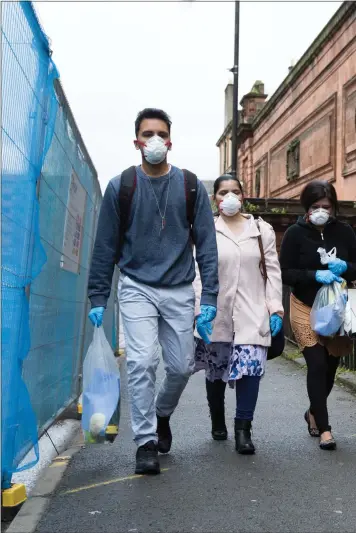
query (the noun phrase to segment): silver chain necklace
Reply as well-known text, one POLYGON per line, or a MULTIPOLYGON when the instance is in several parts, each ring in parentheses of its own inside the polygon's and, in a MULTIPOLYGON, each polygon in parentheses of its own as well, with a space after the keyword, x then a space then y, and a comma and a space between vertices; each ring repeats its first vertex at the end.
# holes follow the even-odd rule
POLYGON ((168 202, 169 193, 170 189, 170 175, 171 171, 170 169, 168 176, 168 185, 166 198, 165 207, 163 213, 161 211, 157 197, 153 187, 152 182, 150 176, 147 176, 156 202, 159 213, 161 219, 161 223, 160 234, 165 227, 166 221, 166 214, 168 202))

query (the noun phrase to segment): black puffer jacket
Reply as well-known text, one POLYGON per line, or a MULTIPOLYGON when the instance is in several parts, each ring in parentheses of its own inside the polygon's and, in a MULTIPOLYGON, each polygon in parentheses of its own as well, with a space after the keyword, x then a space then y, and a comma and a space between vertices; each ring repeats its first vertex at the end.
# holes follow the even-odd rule
POLYGON ((325 248, 328 253, 335 246, 337 250, 337 257, 347 262, 349 269, 341 276, 348 282, 356 281, 356 236, 352 227, 333 218, 328 222, 322 233, 301 216, 297 223, 289 227, 284 236, 281 247, 280 260, 283 283, 291 287, 295 297, 305 304, 311 307, 321 284, 315 280, 316 271, 327 269, 327 265, 321 265, 320 256, 316 250, 320 247, 325 248))

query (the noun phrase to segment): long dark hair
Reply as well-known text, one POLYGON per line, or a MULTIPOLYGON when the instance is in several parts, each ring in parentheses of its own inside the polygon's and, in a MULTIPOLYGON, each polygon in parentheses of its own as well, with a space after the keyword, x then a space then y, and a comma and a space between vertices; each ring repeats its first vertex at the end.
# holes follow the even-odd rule
POLYGON ((312 205, 316 202, 324 198, 328 198, 332 205, 335 215, 338 210, 338 200, 336 191, 333 185, 326 181, 319 180, 315 180, 307 184, 304 188, 302 192, 300 197, 300 201, 306 213, 307 213, 312 205))
POLYGON ((242 185, 240 181, 237 177, 230 174, 223 174, 215 180, 213 188, 214 192, 214 196, 216 196, 222 182, 232 180, 236 182, 238 184, 242 194, 243 194, 243 189, 242 185))

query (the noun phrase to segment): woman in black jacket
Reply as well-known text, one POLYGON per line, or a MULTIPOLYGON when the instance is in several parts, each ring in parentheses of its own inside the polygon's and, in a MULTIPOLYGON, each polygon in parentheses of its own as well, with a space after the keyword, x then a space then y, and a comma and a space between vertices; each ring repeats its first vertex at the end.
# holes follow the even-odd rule
POLYGON ((331 433, 328 416, 327 399, 333 387, 340 356, 347 355, 353 349, 349 337, 337 336, 332 339, 319 337, 310 327, 310 314, 317 292, 323 284, 329 284, 335 281, 340 282, 342 277, 349 283, 356 280, 356 236, 351 226, 336 219, 338 205, 336 191, 332 185, 323 181, 313 181, 306 186, 302 192, 300 200, 306 214, 287 230, 282 241, 280 257, 283 283, 291 287, 290 318, 293 332, 306 361, 308 370, 307 379, 307 388, 310 401, 310 407, 304 416, 311 436, 320 437, 320 448, 329 450, 336 448, 336 443, 331 433), (321 264, 318 248, 323 248, 329 253, 335 246, 337 251, 337 259, 327 265, 321 264))

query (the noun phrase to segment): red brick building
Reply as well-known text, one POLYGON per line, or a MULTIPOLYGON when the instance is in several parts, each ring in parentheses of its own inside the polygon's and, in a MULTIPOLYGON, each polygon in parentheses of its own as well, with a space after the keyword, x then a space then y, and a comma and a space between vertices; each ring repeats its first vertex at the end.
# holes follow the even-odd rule
MULTIPOLYGON (((238 148, 239 175, 245 185, 247 197, 298 198, 302 187, 309 181, 319 178, 333 182, 341 200, 356 200, 356 2, 344 2, 327 25, 293 68, 278 89, 268 100, 261 81, 256 82, 250 92, 240 102, 242 109, 239 113, 238 148)), ((231 136, 232 122, 230 118, 232 85, 228 85, 225 92, 225 129, 217 144, 220 151, 220 173, 231 169, 231 136)))

